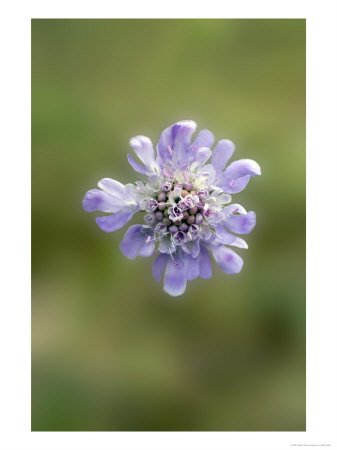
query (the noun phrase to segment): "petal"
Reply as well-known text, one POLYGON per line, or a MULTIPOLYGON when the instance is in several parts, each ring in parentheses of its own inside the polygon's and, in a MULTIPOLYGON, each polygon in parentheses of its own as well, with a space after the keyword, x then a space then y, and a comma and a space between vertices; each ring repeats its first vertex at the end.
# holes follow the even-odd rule
POLYGON ((206 184, 211 185, 214 181, 216 177, 216 173, 214 167, 210 164, 208 164, 198 169, 195 176, 195 180, 197 184, 202 185, 206 184))
POLYGON ((208 279, 212 277, 212 266, 208 250, 202 245, 200 246, 199 263, 199 276, 204 279, 208 279))
POLYGON ((199 167, 204 166, 204 165, 212 155, 212 151, 208 148, 204 147, 197 150, 195 157, 195 162, 197 162, 199 167))
POLYGON ((177 296, 181 295, 185 292, 186 286, 186 280, 184 271, 184 267, 183 263, 182 258, 177 259, 175 263, 172 259, 169 259, 166 268, 164 278, 164 291, 172 296, 177 296))
POLYGON ((250 179, 250 178, 249 174, 245 176, 240 178, 234 179, 220 180, 218 184, 226 193, 234 194, 242 191, 247 185, 250 179))
POLYGON ((168 160, 172 160, 177 163, 184 163, 188 161, 188 158, 192 150, 189 148, 191 141, 191 137, 196 128, 196 122, 189 120, 183 120, 165 129, 162 133, 157 146, 158 155, 162 164, 168 160))
POLYGON ((166 263, 167 263, 168 255, 162 253, 158 255, 154 261, 152 266, 152 270, 153 276, 156 281, 160 282, 166 263))
POLYGON ((142 225, 134 225, 129 228, 125 234, 121 243, 120 244, 120 248, 122 252, 127 258, 132 259, 136 258, 140 249, 144 243, 143 240, 138 238, 138 234, 143 229, 142 225))
POLYGON ((248 249, 248 245, 246 241, 245 240, 241 238, 236 236, 234 241, 229 245, 237 247, 239 248, 248 249))
POLYGON ((153 172, 157 169, 159 169, 155 161, 155 155, 152 143, 150 139, 144 136, 135 136, 130 141, 130 145, 133 149, 138 157, 149 170, 153 172))
POLYGON ((211 161, 217 172, 221 172, 225 167, 228 161, 231 157, 235 149, 235 147, 234 143, 229 140, 224 139, 219 141, 215 148, 214 148, 211 161))
POLYGON ((194 141, 191 145, 192 149, 192 151, 195 151, 202 147, 207 147, 209 148, 213 145, 214 141, 214 136, 212 132, 206 129, 202 129, 198 134, 198 135, 194 141))
POLYGON ((121 228, 132 218, 133 214, 134 213, 126 212, 118 212, 116 213, 108 216, 98 217, 96 218, 96 222, 97 224, 103 231, 108 232, 112 232, 117 230, 121 228))
POLYGON ((200 250, 200 244, 199 239, 194 241, 188 242, 182 246, 183 251, 188 254, 192 256, 192 258, 197 258, 199 254, 200 250))
POLYGON ((225 192, 232 193, 236 193, 241 191, 245 188, 248 183, 251 176, 261 175, 261 170, 259 165, 255 161, 248 159, 244 159, 235 161, 229 165, 221 175, 219 179, 219 185, 225 192))
POLYGON ((138 201, 139 197, 139 193, 136 187, 132 184, 128 184, 124 185, 118 181, 108 178, 104 178, 98 182, 98 186, 105 192, 109 194, 113 200, 114 204, 121 205, 119 209, 124 211, 135 212, 139 209, 139 205, 138 201))
POLYGON ((234 233, 241 234, 246 234, 250 233, 256 224, 256 216, 255 212, 251 211, 246 214, 232 215, 227 219, 224 222, 225 227, 230 231, 234 233))
POLYGON ((184 252, 182 257, 184 261, 184 271, 186 280, 192 280, 198 277, 199 275, 199 263, 198 258, 194 258, 190 255, 184 252))
POLYGON ((215 227, 214 228, 216 232, 217 241, 221 242, 222 244, 234 246, 240 248, 242 248, 247 249, 248 247, 247 243, 242 239, 232 234, 225 230, 224 226, 219 224, 215 227))
POLYGON ((127 154, 127 157, 130 164, 135 171, 142 174, 148 175, 151 173, 148 169, 143 166, 139 164, 135 161, 134 160, 130 154, 127 154))
POLYGON ((255 161, 248 159, 243 159, 231 163, 219 177, 218 185, 227 193, 237 193, 242 191, 247 185, 251 176, 261 175, 261 170, 259 165, 255 161))
POLYGON ((232 250, 224 246, 218 246, 212 250, 213 256, 216 262, 223 271, 229 274, 235 274, 240 272, 242 268, 243 264, 243 259, 232 250))
POLYGON ((104 191, 114 196, 121 196, 124 194, 125 190, 125 186, 121 183, 113 179, 107 178, 103 178, 97 183, 99 188, 100 188, 104 191))
POLYGON ((148 242, 144 241, 143 245, 139 251, 139 256, 145 257, 149 257, 152 256, 155 250, 155 241, 151 236, 151 240, 148 242))
POLYGON ((222 212, 227 215, 231 215, 236 213, 243 214, 247 214, 247 212, 243 206, 239 204, 233 203, 223 208, 222 212))
POLYGON ((261 175, 261 170, 259 165, 255 161, 248 159, 244 159, 238 160, 232 163, 226 168, 223 175, 229 179, 235 179, 243 177, 248 175, 253 177, 257 175, 261 175))
POLYGON ((160 239, 158 249, 161 253, 171 253, 175 252, 176 248, 175 244, 172 242, 171 237, 172 236, 164 236, 160 239))
POLYGON ((232 244, 235 240, 236 237, 227 231, 225 229, 222 224, 218 224, 214 227, 215 233, 216 231, 216 236, 221 243, 224 244, 228 245, 232 244))
POLYGON ((98 189, 92 189, 87 192, 84 197, 82 203, 83 209, 88 212, 97 211, 105 212, 110 213, 116 212, 120 210, 124 203, 119 199, 113 197, 105 192, 98 189))
POLYGON ((125 256, 130 259, 134 259, 138 254, 141 256, 151 256, 154 250, 154 246, 153 231, 151 228, 140 225, 133 225, 126 232, 120 245, 120 249, 125 256), (150 240, 147 239, 150 238, 150 240))

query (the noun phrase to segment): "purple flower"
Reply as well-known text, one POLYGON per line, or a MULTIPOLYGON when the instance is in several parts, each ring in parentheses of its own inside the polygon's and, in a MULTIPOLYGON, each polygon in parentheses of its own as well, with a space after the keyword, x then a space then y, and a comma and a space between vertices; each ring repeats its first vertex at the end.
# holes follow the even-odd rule
POLYGON ((244 159, 227 164, 236 147, 230 140, 220 140, 212 152, 211 150, 215 138, 209 130, 201 130, 193 142, 192 136, 196 128, 196 122, 185 120, 176 123, 164 130, 158 142, 156 155, 150 139, 144 136, 136 136, 130 140, 130 144, 142 164, 138 163, 128 154, 128 160, 135 171, 147 177, 146 181, 124 185, 113 179, 105 178, 98 182, 99 189, 93 189, 87 192, 83 200, 83 208, 89 212, 97 211, 109 214, 96 218, 97 225, 104 231, 109 232, 117 230, 131 220, 134 214, 141 211, 143 224, 130 226, 120 245, 122 253, 128 258, 133 259, 138 255, 146 257, 151 256, 158 252, 153 264, 153 275, 156 281, 160 281, 164 272, 164 291, 173 296, 178 296, 185 292, 187 281, 200 277, 206 279, 211 278, 212 274, 211 254, 221 269, 228 274, 240 273, 243 263, 242 258, 229 247, 248 248, 247 243, 236 234, 248 234, 255 227, 256 217, 253 211, 248 212, 239 204, 231 203, 231 195, 242 191, 247 185, 251 177, 262 174, 259 166, 254 160, 244 159))

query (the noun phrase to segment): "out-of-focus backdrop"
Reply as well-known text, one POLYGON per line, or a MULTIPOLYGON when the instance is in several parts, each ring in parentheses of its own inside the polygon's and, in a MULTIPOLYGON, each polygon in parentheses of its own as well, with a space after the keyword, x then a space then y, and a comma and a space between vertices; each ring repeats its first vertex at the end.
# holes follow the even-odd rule
POLYGON ((32 430, 193 430, 264 431, 305 430, 305 20, 32 20, 32 430), (194 119, 200 128, 210 128, 217 139, 228 138, 236 143, 235 159, 250 158, 260 162, 263 175, 251 180, 246 190, 232 198, 257 214, 257 227, 247 238, 249 250, 238 250, 246 262, 240 275, 227 276, 215 264, 213 279, 189 282, 186 295, 178 298, 168 297, 151 275, 152 258, 126 259, 119 250, 119 244, 126 229, 107 235, 96 226, 93 215, 83 212, 81 205, 82 197, 100 178, 111 177, 126 183, 142 178, 127 164, 128 140, 137 133, 147 135, 156 143, 163 129, 180 119, 194 119))

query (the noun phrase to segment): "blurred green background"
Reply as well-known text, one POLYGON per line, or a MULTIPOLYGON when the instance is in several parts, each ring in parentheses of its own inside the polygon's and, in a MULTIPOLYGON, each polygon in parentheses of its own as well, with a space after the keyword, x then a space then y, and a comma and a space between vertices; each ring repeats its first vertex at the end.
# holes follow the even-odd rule
POLYGON ((37 20, 32 20, 32 430, 139 430, 262 431, 305 430, 305 20, 37 20), (180 119, 194 119, 200 128, 210 128, 217 139, 228 138, 236 143, 235 159, 252 158, 260 163, 263 175, 252 180, 246 190, 234 196, 234 201, 257 213, 257 227, 247 238, 249 250, 238 250, 246 262, 240 275, 227 276, 215 264, 213 279, 189 282, 186 295, 176 298, 168 297, 151 277, 152 258, 129 261, 119 251, 119 243, 126 229, 107 235, 96 226, 93 217, 81 209, 83 195, 102 177, 111 177, 126 183, 142 178, 128 164, 126 157, 129 138, 140 133, 148 136, 156 143, 163 129, 180 119))

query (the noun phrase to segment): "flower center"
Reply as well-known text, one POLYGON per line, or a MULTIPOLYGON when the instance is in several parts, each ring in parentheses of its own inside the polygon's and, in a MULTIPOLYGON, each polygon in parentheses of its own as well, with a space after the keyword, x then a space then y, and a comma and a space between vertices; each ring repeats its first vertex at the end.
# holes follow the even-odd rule
POLYGON ((162 185, 162 189, 154 197, 143 200, 141 207, 147 212, 144 217, 144 221, 153 228, 159 239, 165 235, 169 235, 176 245, 180 245, 199 238, 199 227, 204 221, 204 210, 205 202, 210 196, 208 190, 204 189, 196 191, 192 183, 188 181, 184 184, 167 181, 162 185))

